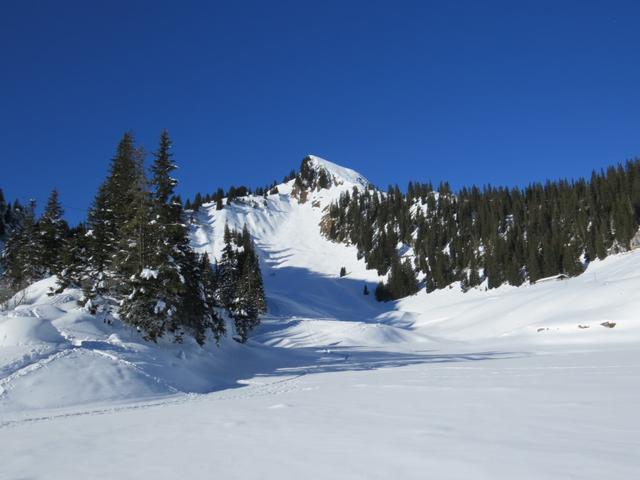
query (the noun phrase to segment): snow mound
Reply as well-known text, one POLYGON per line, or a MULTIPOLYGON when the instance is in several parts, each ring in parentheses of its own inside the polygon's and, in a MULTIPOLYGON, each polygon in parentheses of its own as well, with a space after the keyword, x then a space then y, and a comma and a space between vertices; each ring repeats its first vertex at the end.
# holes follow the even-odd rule
POLYGON ((5 382, 4 389, 0 404, 8 409, 17 410, 40 408, 59 408, 71 406, 120 402, 131 399, 147 399, 176 393, 176 389, 172 388, 161 380, 148 374, 133 364, 105 352, 93 351, 82 349, 70 349, 56 353, 16 373, 5 382))
POLYGON ((0 346, 5 347, 12 346, 35 345, 43 343, 64 343, 65 339, 55 327, 48 320, 32 316, 12 316, 0 321, 0 346))

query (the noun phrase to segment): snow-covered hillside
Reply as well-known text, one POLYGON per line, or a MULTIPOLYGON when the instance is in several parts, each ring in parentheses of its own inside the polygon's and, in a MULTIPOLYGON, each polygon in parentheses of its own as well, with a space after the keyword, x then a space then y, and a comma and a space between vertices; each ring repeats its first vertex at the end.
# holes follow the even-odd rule
POLYGON ((458 286, 385 304, 363 294, 364 284, 372 291, 380 277, 357 258, 355 247, 330 242, 319 233, 323 210, 345 190, 370 188, 365 176, 317 157, 310 157, 313 168, 326 171, 332 183, 329 189, 314 188, 303 198, 294 191, 294 180, 278 186, 276 194, 242 198, 217 211, 215 204, 206 204, 193 214, 191 236, 195 248, 220 258, 225 223, 240 230, 246 225, 259 249, 269 311, 247 346, 225 339, 220 346, 199 347, 195 342, 149 344, 121 324, 106 324, 77 307, 78 290, 48 297, 53 278, 31 286, 19 306, 0 314, 0 441, 3 446, 0 478, 142 478, 211 478, 391 478, 631 478, 640 468, 638 431, 640 423, 635 412, 640 393, 636 380, 640 374, 640 250, 593 262, 581 277, 485 291, 481 287, 462 294, 458 286), (250 465, 242 452, 252 452, 250 465), (348 275, 338 276, 343 265, 348 275))

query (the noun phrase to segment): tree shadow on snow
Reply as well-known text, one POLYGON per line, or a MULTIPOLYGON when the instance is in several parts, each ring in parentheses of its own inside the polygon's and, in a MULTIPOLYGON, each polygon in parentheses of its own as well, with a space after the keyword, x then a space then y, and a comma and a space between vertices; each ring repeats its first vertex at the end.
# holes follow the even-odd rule
MULTIPOLYGON (((303 268, 296 267, 264 268, 263 274, 269 314, 273 316, 288 319, 297 317, 311 319, 336 319, 348 321, 358 321, 369 322, 379 315, 393 309, 394 302, 382 303, 376 301, 374 295, 376 283, 363 280, 349 278, 349 274, 344 277, 323 275, 303 268), (363 293, 365 284, 369 291, 369 296, 363 293)), ((341 266, 337 265, 336 270, 337 275, 341 266)))
POLYGON ((231 381, 225 385, 215 389, 211 392, 229 389, 246 387, 248 385, 241 379, 274 379, 265 381, 263 384, 276 383, 287 378, 304 376, 308 374, 367 371, 404 367, 414 365, 431 365, 453 363, 462 363, 519 358, 530 356, 525 352, 484 351, 479 352, 441 353, 434 351, 400 352, 378 350, 368 347, 356 347, 336 346, 324 348, 314 347, 294 348, 266 347, 260 344, 251 345, 247 348, 259 350, 270 357, 270 361, 252 364, 240 374, 235 383, 231 381))

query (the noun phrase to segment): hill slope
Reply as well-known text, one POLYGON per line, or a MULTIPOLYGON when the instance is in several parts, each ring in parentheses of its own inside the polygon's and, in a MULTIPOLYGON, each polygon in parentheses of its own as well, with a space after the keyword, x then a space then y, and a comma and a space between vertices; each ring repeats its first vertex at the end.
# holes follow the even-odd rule
POLYGON ((380 277, 366 267, 353 246, 329 242, 319 232, 323 209, 345 189, 370 188, 364 177, 313 156, 313 168, 326 168, 332 184, 327 190, 311 184, 305 196, 291 182, 278 186, 279 193, 262 197, 245 197, 219 210, 206 204, 193 216, 191 236, 194 246, 219 258, 225 222, 238 229, 247 224, 261 257, 269 310, 260 327, 246 346, 225 338, 219 346, 198 347, 194 342, 149 344, 122 324, 109 325, 76 306, 80 292, 73 289, 52 297, 46 294, 54 279, 44 280, 28 288, 19 306, 0 314, 0 441, 4 448, 0 477, 76 478, 90 471, 92 478, 209 478, 213 472, 224 478, 424 478, 425 471, 438 478, 630 478, 638 469, 637 415, 640 325, 640 250, 591 263, 583 275, 563 281, 552 279, 524 287, 477 288, 463 294, 458 285, 426 295, 425 291, 397 302, 379 303, 362 292, 366 283, 371 290, 380 277), (345 278, 338 275, 342 265, 348 270, 345 278))
POLYGON ((591 264, 583 276, 562 281, 549 281, 519 288, 507 286, 488 291, 478 287, 463 295, 458 286, 428 294, 424 292, 397 302, 379 303, 363 293, 364 284, 372 291, 379 278, 375 271, 367 270, 352 246, 331 242, 321 235, 319 225, 326 207, 345 190, 368 188, 369 182, 360 174, 312 156, 310 164, 317 171, 326 170, 332 184, 326 190, 311 184, 303 200, 293 181, 278 186, 278 193, 262 197, 244 197, 217 211, 214 204, 206 204, 193 216, 192 244, 218 259, 222 250, 224 224, 240 229, 247 225, 260 254, 269 310, 248 349, 225 339, 219 349, 210 346, 203 349, 189 342, 178 346, 167 341, 157 345, 143 342, 136 333, 121 325, 108 325, 80 310, 75 303, 81 292, 70 290, 53 298, 45 295, 53 279, 43 281, 29 288, 24 304, 0 316, 1 405, 14 412, 29 408, 64 408, 75 405, 157 398, 193 392, 202 393, 238 384, 241 379, 318 359, 312 348, 330 349, 356 347, 411 352, 427 347, 445 350, 486 346, 533 349, 557 343, 603 345, 638 341, 640 326, 636 313, 640 308, 640 252, 621 254, 591 264), (341 279, 338 271, 344 266, 348 274, 341 279))

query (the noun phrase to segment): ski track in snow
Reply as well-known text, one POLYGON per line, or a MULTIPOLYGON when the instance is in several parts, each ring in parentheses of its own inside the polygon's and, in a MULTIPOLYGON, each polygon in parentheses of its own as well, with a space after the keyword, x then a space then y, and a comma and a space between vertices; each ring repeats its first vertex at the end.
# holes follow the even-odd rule
POLYGON ((0 422, 0 429, 19 426, 23 424, 48 421, 76 417, 113 414, 124 411, 158 408, 190 402, 207 402, 227 400, 243 399, 282 394, 297 390, 293 384, 299 378, 307 374, 307 371, 288 378, 262 384, 249 384, 237 390, 223 391, 218 393, 204 394, 182 394, 177 398, 171 398, 148 402, 138 402, 133 404, 110 407, 88 409, 50 415, 19 418, 0 422))

